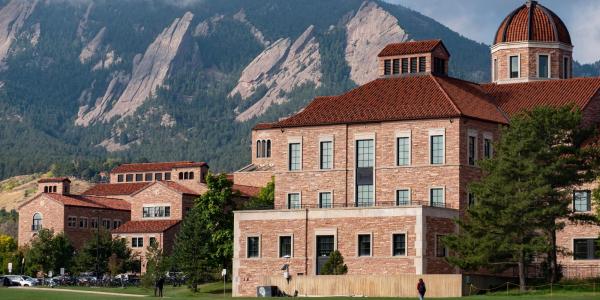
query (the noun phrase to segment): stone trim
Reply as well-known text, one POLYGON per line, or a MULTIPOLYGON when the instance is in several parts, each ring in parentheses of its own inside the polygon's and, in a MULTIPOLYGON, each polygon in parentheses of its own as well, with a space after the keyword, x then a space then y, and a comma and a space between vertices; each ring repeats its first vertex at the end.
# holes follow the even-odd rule
POLYGON ((357 231, 355 235, 355 245, 356 251, 355 258, 370 258, 374 257, 373 254, 374 236, 372 231, 357 231), (361 235, 369 235, 370 239, 370 244, 369 255, 363 256, 360 255, 360 244, 358 238, 361 235))
POLYGON ((244 259, 253 260, 257 260, 262 258, 262 235, 257 233, 247 233, 246 235, 245 233, 246 246, 244 250, 245 255, 244 259), (252 237, 258 237, 259 241, 258 242, 258 256, 256 257, 249 257, 248 254, 248 239, 252 237))
POLYGON ((394 166, 397 167, 408 167, 412 166, 412 130, 400 130, 395 132, 394 146, 394 166), (406 165, 398 165, 398 138, 408 138, 409 149, 408 154, 408 164, 406 165))
POLYGON ((443 203, 445 206, 446 202, 446 187, 444 186, 431 186, 427 188, 428 192, 428 201, 431 206, 432 204, 431 191, 434 189, 442 189, 443 193, 443 203))
POLYGON ((432 128, 428 130, 428 165, 431 166, 442 166, 446 164, 446 135, 445 133, 446 129, 444 128, 432 128), (442 164, 432 164, 431 153, 432 148, 431 137, 437 135, 442 135, 443 137, 443 147, 442 164))
POLYGON ((408 241, 408 233, 405 231, 394 231, 390 233, 390 257, 393 258, 408 258, 408 248, 409 250, 408 241), (405 237, 405 251, 404 255, 394 255, 394 238, 393 240, 394 235, 398 235, 399 234, 403 234, 405 237))
POLYGON ((291 239, 291 253, 290 258, 294 258, 294 234, 290 232, 291 233, 279 233, 277 236, 277 254, 278 258, 284 258, 280 256, 280 238, 283 237, 290 237, 291 239))
MULTIPOLYGON (((536 72, 536 77, 540 79, 551 79, 552 77, 552 60, 552 56, 550 53, 546 52, 541 52, 536 54, 536 67, 535 74, 536 72), (541 78, 540 75, 540 56, 547 56, 548 58, 548 68, 547 66, 548 77, 541 78)), ((559 62, 559 66, 561 63, 563 62, 559 62)))
POLYGON ((573 51, 573 46, 558 42, 549 42, 551 43, 543 42, 506 42, 500 43, 494 45, 490 47, 492 54, 497 51, 502 50, 516 49, 529 48, 541 48, 560 49, 566 51, 573 51))

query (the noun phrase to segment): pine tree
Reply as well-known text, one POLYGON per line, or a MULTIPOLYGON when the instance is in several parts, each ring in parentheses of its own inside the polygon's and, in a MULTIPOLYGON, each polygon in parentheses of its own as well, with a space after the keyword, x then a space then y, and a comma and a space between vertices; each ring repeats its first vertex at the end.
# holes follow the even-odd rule
POLYGON ((337 250, 333 251, 328 259, 324 265, 320 273, 323 275, 343 275, 347 273, 348 269, 344 263, 344 259, 341 253, 337 250))

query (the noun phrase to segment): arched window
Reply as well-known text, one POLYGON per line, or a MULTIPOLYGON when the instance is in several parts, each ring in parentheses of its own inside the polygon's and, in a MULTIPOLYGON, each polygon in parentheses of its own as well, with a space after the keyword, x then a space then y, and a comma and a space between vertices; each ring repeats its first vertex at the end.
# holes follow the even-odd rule
POLYGON ((52 188, 52 192, 55 193, 57 192, 57 186, 53 186, 52 188))
POLYGON ((259 158, 261 157, 262 153, 261 141, 259 140, 257 141, 256 150, 256 157, 259 158))
POLYGON ((271 157, 271 141, 269 140, 267 140, 267 151, 266 155, 267 153, 266 157, 271 157))
POLYGON ((49 189, 48 191, 48 186, 44 186, 44 193, 48 193, 49 189))
POLYGON ((179 172, 178 176, 179 180, 183 180, 184 174, 183 176, 183 172, 179 172))
POLYGON ((267 157, 267 149, 266 140, 262 140, 262 157, 267 157))
POLYGON ((33 216, 32 227, 32 231, 37 231, 41 229, 42 225, 42 217, 40 213, 35 213, 33 216))
POLYGON ((189 175, 189 179, 194 179, 194 172, 190 172, 189 175))
POLYGON ((184 178, 186 181, 189 177, 188 173, 189 174, 188 172, 184 172, 184 178))

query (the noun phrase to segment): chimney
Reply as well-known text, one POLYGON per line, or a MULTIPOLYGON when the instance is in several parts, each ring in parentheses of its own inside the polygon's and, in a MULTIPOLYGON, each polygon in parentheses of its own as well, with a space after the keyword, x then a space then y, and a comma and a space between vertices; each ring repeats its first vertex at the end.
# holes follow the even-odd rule
POLYGON ((66 195, 70 195, 70 185, 71 181, 66 177, 62 177, 58 178, 43 178, 38 181, 38 193, 52 193, 66 195))
POLYGON ((387 77, 428 74, 444 75, 448 75, 448 63, 451 55, 441 40, 427 40, 423 41, 414 41, 389 44, 378 54, 379 77, 387 77))

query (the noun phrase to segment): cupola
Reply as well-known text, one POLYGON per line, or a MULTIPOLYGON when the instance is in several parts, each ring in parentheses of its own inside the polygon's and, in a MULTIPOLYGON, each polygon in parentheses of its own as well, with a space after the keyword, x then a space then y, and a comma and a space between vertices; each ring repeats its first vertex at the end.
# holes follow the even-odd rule
POLYGON ((38 181, 38 193, 51 193, 67 195, 70 194, 70 185, 71 181, 66 177, 62 177, 58 178, 43 178, 38 181))
POLYGON ((566 79, 572 77, 572 57, 573 47, 569 32, 563 21, 553 12, 536 1, 528 1, 507 16, 499 26, 491 49, 492 57, 492 81, 496 83, 508 83, 555 79, 566 79))
POLYGON ((441 40, 427 40, 423 41, 414 41, 399 43, 388 44, 378 55, 379 77, 396 76, 402 76, 427 73, 432 73, 440 75, 447 75, 448 71, 448 62, 451 55, 441 40))

